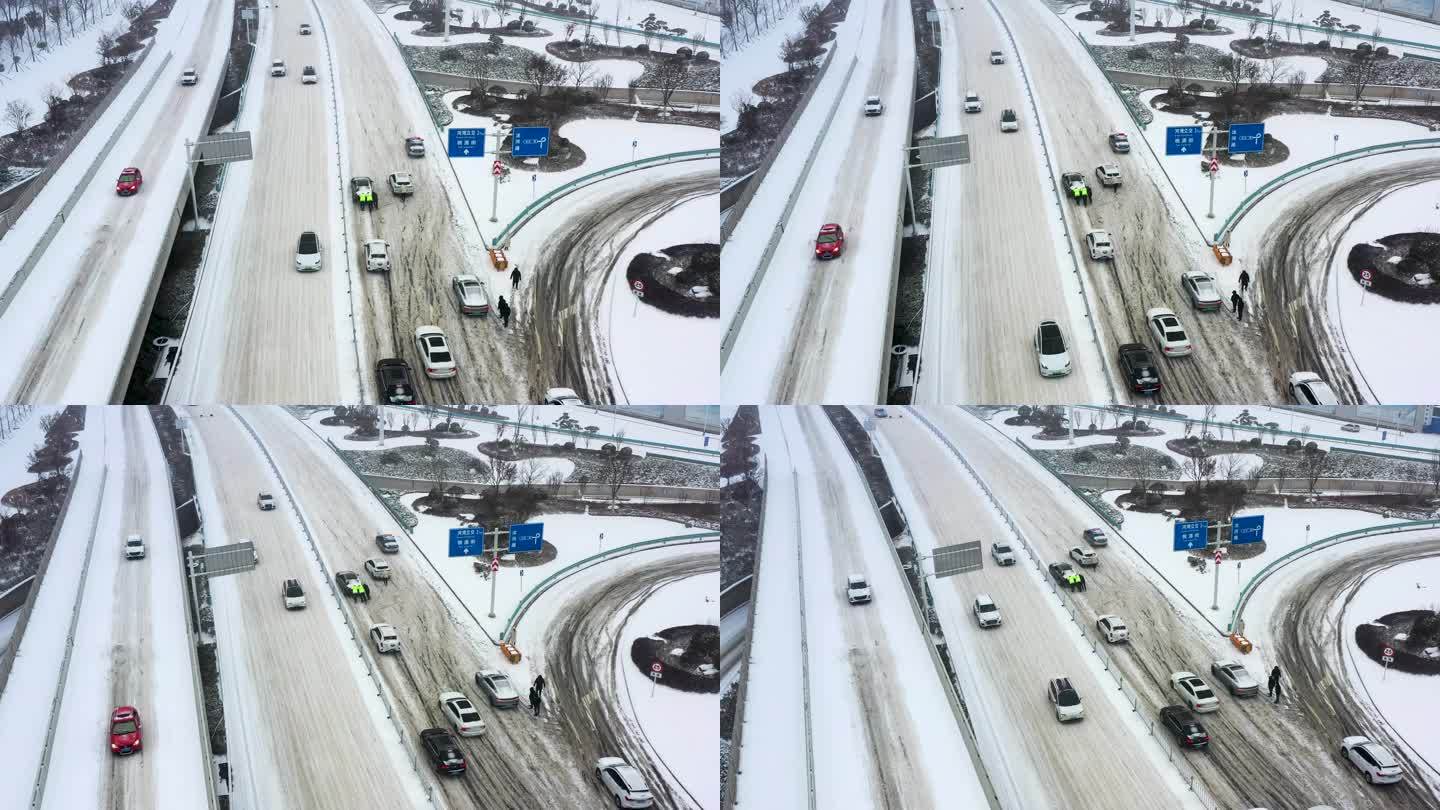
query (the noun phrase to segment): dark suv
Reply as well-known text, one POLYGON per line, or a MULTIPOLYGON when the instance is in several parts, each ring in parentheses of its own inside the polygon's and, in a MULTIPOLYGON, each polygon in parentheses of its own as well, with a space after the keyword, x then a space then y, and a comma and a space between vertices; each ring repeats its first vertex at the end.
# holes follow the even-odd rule
POLYGON ((455 738, 444 728, 430 728, 420 732, 421 743, 435 770, 440 773, 463 774, 466 769, 466 761, 455 738))
POLYGON ((1073 571, 1073 567, 1069 563, 1061 562, 1053 563, 1048 566, 1051 576, 1057 582, 1063 584, 1067 575, 1073 571))
POLYGON ((1134 392, 1143 394, 1158 393, 1162 387, 1159 373, 1147 348, 1139 343, 1121 344, 1118 348, 1119 359, 1129 385, 1134 392))
POLYGON ((1104 530, 1099 528, 1091 528, 1084 530, 1083 535, 1084 540, 1092 546, 1106 546, 1108 543, 1108 539, 1104 530))
POLYGON ((385 403, 401 405, 416 404, 415 391, 411 367, 405 360, 398 358, 380 359, 376 365, 377 380, 380 396, 385 403))
POLYGON ((1205 728, 1185 707, 1177 705, 1163 707, 1159 712, 1162 725, 1173 734, 1182 747, 1202 749, 1207 748, 1210 738, 1205 728))
POLYGON ((394 535, 386 533, 378 534, 375 539, 377 545, 384 553, 399 553, 399 544, 397 539, 394 535))

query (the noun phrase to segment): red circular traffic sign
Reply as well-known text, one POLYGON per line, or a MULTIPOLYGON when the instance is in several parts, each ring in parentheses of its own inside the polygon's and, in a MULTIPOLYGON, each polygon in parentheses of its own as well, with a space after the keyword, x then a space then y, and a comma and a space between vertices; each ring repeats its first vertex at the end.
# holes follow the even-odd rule
POLYGON ((1363 280, 1369 280, 1373 277, 1371 271, 1367 269, 1368 270, 1362 270, 1360 275, 1363 280))
POLYGON ((1383 648, 1383 655, 1389 657, 1394 656, 1394 651, 1392 647, 1387 646, 1383 648))
POLYGON ((651 671, 658 674, 662 672, 663 667, 660 662, 654 662, 651 666, 651 671))
POLYGON ((632 284, 633 289, 638 292, 643 292, 645 286, 643 280, 636 279, 632 284))

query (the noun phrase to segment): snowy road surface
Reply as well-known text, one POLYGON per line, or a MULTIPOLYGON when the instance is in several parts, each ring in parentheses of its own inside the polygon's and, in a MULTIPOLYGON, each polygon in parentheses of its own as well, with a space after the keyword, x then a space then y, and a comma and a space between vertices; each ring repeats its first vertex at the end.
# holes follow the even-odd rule
POLYGON ((1006 401, 1073 402, 1108 399, 1104 385, 1105 367, 1091 331, 1078 284, 1069 269, 1067 238, 1058 223, 1059 215, 1017 58, 995 16, 983 5, 973 5, 967 12, 953 6, 939 13, 941 52, 937 96, 937 138, 967 133, 974 158, 969 164, 932 169, 930 236, 927 248, 920 376, 915 391, 916 401, 941 403, 1006 401), (1075 370, 1067 377, 1046 379, 1038 375, 1032 340, 1041 320, 1057 320, 1066 336, 1075 370), (998 122, 1003 109, 1014 109, 1021 124, 1019 132, 1000 132, 998 122), (966 92, 977 91, 983 103, 982 113, 964 113, 961 106, 966 92), (1007 61, 999 66, 989 64, 990 50, 1002 50, 1007 61))
MULTIPOLYGON (((871 0, 851 7, 850 15, 860 20, 859 46, 837 39, 836 56, 825 78, 845 74, 858 47, 858 62, 847 86, 839 88, 838 110, 817 148, 817 158, 791 212, 762 283, 755 291, 753 304, 736 333, 722 372, 724 398, 730 402, 875 402, 888 382, 880 379, 889 345, 900 214, 903 151, 907 139, 913 83, 914 45, 909 7, 891 0, 871 0), (823 262, 814 257, 814 239, 820 225, 838 222, 847 233, 844 254, 823 262), (864 99, 871 94, 883 97, 887 111, 877 118, 863 116, 864 99)), ((780 214, 785 196, 756 201, 731 239, 768 238, 780 214)), ((765 261, 752 247, 722 252, 722 264, 765 261)), ((804 116, 825 119, 833 99, 818 94, 804 116)), ((745 285, 754 268, 728 271, 725 289, 745 285)), ((802 161, 810 153, 808 144, 803 151, 782 153, 785 159, 802 161)), ((727 308, 739 300, 726 298, 727 308)))
MULTIPOLYGON (((1258 698, 1235 698, 1221 694, 1221 710, 1202 716, 1213 742, 1202 756, 1180 751, 1162 730, 1156 741, 1170 755, 1185 758, 1208 791, 1224 807, 1285 807, 1323 802, 1339 807, 1368 808, 1374 800, 1370 787, 1356 781, 1336 755, 1330 726, 1316 726, 1304 715, 1278 709, 1258 698)), ((1089 589, 1073 598, 1081 627, 1092 628, 1099 615, 1115 613, 1127 618, 1133 641, 1122 648, 1111 647, 1112 658, 1128 685, 1139 692, 1141 720, 1152 724, 1160 707, 1180 702, 1169 682, 1170 674, 1184 669, 1207 677, 1212 660, 1237 657, 1234 648, 1198 609, 1186 604, 1132 552, 1123 531, 1113 531, 1110 546, 1101 550, 1101 566, 1086 571, 1089 589)), ((974 465, 1045 561, 1065 560, 1068 548, 1079 544, 1083 529, 1102 523, 1089 507, 1002 435, 957 408, 928 408, 924 411, 974 465)), ((1272 652, 1260 648, 1244 662, 1253 674, 1263 679, 1272 652)), ((882 421, 886 438, 920 430, 908 418, 882 421)))
POLYGON ((985 802, 954 715, 945 709, 947 700, 903 592, 905 586, 865 489, 821 410, 777 408, 761 411, 772 489, 767 498, 763 571, 752 646, 738 799, 743 805, 748 797, 765 806, 801 807, 809 783, 819 807, 937 808, 947 806, 983 806, 985 802), (867 575, 876 595, 869 605, 849 606, 844 589, 847 575, 858 572, 867 575), (796 693, 783 713, 766 711, 783 692, 796 693), (805 638, 808 673, 790 661, 805 638), (811 727, 805 729, 800 700, 809 700, 811 727), (813 783, 805 771, 809 746, 813 746, 813 783))

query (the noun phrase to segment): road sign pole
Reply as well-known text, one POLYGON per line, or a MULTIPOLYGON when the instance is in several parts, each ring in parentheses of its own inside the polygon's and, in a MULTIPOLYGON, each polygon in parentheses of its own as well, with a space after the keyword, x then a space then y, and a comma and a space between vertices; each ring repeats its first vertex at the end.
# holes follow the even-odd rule
POLYGON ((1220 562, 1221 558, 1217 546, 1214 565, 1215 571, 1211 610, 1219 610, 1218 599, 1218 590, 1220 571, 1220 562))
POLYGON ((495 607, 498 572, 496 569, 498 562, 498 548, 493 552, 492 561, 492 568, 490 578, 491 585, 490 606, 488 616, 490 618, 496 618, 495 607))
POLYGON ((497 174, 492 174, 492 213, 489 221, 493 223, 498 222, 497 212, 498 210, 498 187, 500 183, 500 176, 497 174))

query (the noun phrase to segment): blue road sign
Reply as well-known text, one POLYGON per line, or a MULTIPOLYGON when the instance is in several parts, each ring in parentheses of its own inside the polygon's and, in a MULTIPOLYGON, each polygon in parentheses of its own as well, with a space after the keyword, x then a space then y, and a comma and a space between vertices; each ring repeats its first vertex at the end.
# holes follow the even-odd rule
POLYGON ((543 523, 511 524, 509 535, 509 549, 510 553, 540 551, 543 546, 543 523))
POLYGON ((1197 155, 1201 153, 1203 146, 1203 131, 1201 126, 1172 126, 1166 128, 1166 156, 1183 155, 1197 155))
POLYGON ((1236 544, 1241 544, 1259 542, 1263 542, 1264 515, 1250 515, 1248 516, 1237 516, 1232 519, 1231 534, 1231 543, 1236 544))
POLYGON ((550 137, 550 127, 515 127, 512 131, 512 157, 541 157, 548 156, 550 137))
POLYGON ((1195 550, 1202 550, 1206 548, 1208 532, 1208 521, 1204 520, 1176 522, 1174 526, 1174 551, 1195 550))
POLYGON ((1263 151, 1264 127, 1263 123, 1230 124, 1228 131, 1228 150, 1230 154, 1258 153, 1263 151))
POLYGON ((485 528, 478 526, 469 526, 449 529, 449 557, 473 556, 482 554, 485 534, 485 528))
POLYGON ((481 157, 485 156, 485 146, 486 130, 482 128, 452 128, 447 131, 448 135, 447 150, 448 156, 452 158, 481 157))

